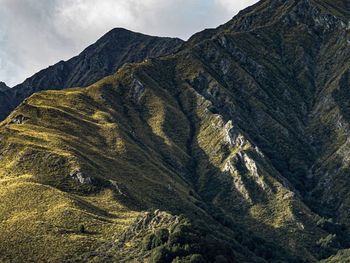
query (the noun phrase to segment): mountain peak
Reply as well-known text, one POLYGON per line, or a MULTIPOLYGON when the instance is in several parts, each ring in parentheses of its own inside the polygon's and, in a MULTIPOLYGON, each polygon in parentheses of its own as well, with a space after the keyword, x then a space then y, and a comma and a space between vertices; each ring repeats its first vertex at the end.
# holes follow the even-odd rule
POLYGON ((162 37, 148 35, 141 33, 132 31, 121 27, 117 27, 109 31, 93 44, 86 49, 87 50, 93 49, 100 46, 105 48, 106 45, 112 45, 117 46, 120 48, 127 47, 138 44, 143 42, 145 43, 150 42, 155 43, 160 41, 163 42, 172 42, 176 45, 180 46, 184 41, 178 38, 162 37))
POLYGON ((11 89, 10 99, 6 99, 1 106, 0 116, 0 120, 6 117, 8 113, 21 103, 25 98, 38 91, 47 90, 55 90, 73 87, 84 87, 94 83, 100 79, 116 72, 120 67, 126 63, 133 63, 140 62, 146 58, 153 57, 163 56, 177 52, 184 41, 177 38, 160 37, 156 37, 134 32, 123 28, 114 28, 84 50, 78 55, 66 61, 61 61, 37 73, 20 84, 11 89))
POLYGON ((9 89, 9 88, 6 84, 6 83, 0 81, 0 91, 4 91, 9 89))
MULTIPOLYGON (((135 36, 154 37, 163 38, 158 36, 149 35, 139 32, 134 31, 124 28, 120 27, 116 27, 107 32, 102 38, 105 36, 135 36)), ((167 38, 166 36, 165 38, 167 38)))
POLYGON ((345 0, 334 1, 328 0, 266 0, 264 1, 260 1, 254 5, 242 11, 229 22, 223 26, 226 29, 230 29, 236 31, 249 31, 255 28, 271 25, 278 23, 286 19, 293 20, 299 22, 315 20, 320 17, 331 16, 348 24, 350 17, 350 2, 345 0))
POLYGON ((186 47, 190 46, 211 38, 216 35, 223 33, 230 33, 247 32, 267 27, 273 28, 284 25, 286 29, 294 25, 303 24, 309 27, 312 27, 321 32, 331 32, 335 27, 348 28, 350 24, 350 14, 349 16, 350 1, 344 0, 339 0, 339 5, 330 0, 263 0, 241 11, 228 22, 215 29, 206 29, 193 35, 185 44, 186 47))
POLYGON ((132 31, 125 28, 117 27, 112 29, 102 36, 101 39, 105 38, 106 37, 122 37, 139 36, 149 36, 138 32, 136 32, 132 31))

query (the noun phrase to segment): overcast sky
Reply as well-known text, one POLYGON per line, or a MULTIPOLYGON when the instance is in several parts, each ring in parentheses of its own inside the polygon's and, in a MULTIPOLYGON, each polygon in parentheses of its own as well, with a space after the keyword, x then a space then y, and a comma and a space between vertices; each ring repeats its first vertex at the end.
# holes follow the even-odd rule
POLYGON ((194 33, 205 28, 215 27, 229 20, 240 10, 258 1, 256 0, 0 0, 0 81, 4 81, 10 86, 20 83, 26 78, 40 70, 61 60, 66 60, 79 53, 86 47, 94 42, 106 32, 115 27, 123 27, 135 31, 153 35, 179 37, 185 40, 194 33))

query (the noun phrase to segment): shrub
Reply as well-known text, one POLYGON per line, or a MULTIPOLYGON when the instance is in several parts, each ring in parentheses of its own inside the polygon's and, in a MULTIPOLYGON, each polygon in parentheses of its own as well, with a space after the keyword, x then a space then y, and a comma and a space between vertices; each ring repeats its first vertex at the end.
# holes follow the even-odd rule
POLYGON ((195 254, 191 255, 188 262, 191 263, 204 263, 206 262, 202 255, 198 254, 195 254))
POLYGON ((327 219, 323 217, 317 221, 317 226, 328 232, 339 235, 339 234, 343 233, 346 229, 347 228, 343 225, 334 222, 333 219, 327 219))
POLYGON ((153 233, 148 235, 144 238, 142 243, 143 245, 143 249, 146 250, 150 250, 154 248, 158 247, 167 242, 169 238, 169 231, 166 229, 160 229, 153 233))
POLYGON ((169 231, 166 229, 160 229, 158 230, 157 230, 155 234, 157 238, 162 244, 167 242, 169 238, 169 231))
POLYGON ((164 247, 158 247, 152 251, 150 259, 150 263, 169 263, 171 262, 173 258, 170 252, 164 247))
POLYGON ((85 227, 82 223, 82 225, 80 225, 79 230, 80 233, 85 233, 85 227))
POLYGON ((182 258, 178 257, 174 259, 172 263, 205 263, 207 262, 201 254, 193 254, 182 258))
POLYGON ((334 234, 329 234, 329 235, 323 238, 321 238, 317 241, 317 245, 325 249, 328 249, 336 246, 336 235, 334 234))

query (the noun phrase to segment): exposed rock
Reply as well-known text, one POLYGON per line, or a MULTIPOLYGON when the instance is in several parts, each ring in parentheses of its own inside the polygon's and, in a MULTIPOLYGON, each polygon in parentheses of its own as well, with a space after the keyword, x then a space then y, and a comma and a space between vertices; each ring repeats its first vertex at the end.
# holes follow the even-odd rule
POLYGON ((109 180, 109 181, 111 184, 119 194, 120 195, 127 196, 122 192, 121 187, 117 182, 113 180, 109 180))
POLYGON ((10 124, 23 124, 27 122, 30 118, 23 115, 18 115, 10 120, 10 124))
POLYGON ((136 78, 134 78, 129 94, 134 103, 139 104, 145 92, 145 89, 143 84, 136 78))
POLYGON ((78 181, 81 184, 87 184, 89 185, 93 183, 93 179, 90 177, 84 174, 82 171, 78 170, 75 170, 71 172, 70 175, 73 179, 78 181))
POLYGON ((268 189, 267 188, 262 176, 258 173, 258 170, 256 162, 245 153, 243 153, 243 160, 245 165, 247 169, 254 178, 256 183, 264 190, 268 189))
POLYGON ((158 209, 152 212, 143 212, 140 216, 131 227, 130 231, 136 232, 147 229, 154 229, 160 227, 158 226, 167 227, 179 223, 179 217, 175 215, 172 215, 164 211, 161 211, 158 209))
POLYGON ((254 203, 253 202, 249 192, 244 183, 241 176, 238 171, 233 160, 231 161, 227 161, 223 169, 223 172, 227 172, 232 178, 233 179, 233 183, 236 189, 246 201, 250 204, 254 203))

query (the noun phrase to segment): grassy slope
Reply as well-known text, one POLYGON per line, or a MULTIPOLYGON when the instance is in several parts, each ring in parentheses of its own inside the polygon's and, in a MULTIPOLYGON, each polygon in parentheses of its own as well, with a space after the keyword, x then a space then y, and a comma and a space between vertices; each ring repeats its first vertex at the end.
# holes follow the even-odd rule
MULTIPOLYGON (((48 257, 53 261, 63 261, 68 239, 71 255, 90 254, 100 244, 113 241, 116 236, 130 230, 134 218, 146 209, 162 209, 175 215, 182 214, 190 220, 203 219, 217 239, 231 243, 236 258, 249 261, 280 259, 313 261, 326 255, 316 242, 331 233, 315 224, 321 218, 309 209, 306 193, 310 186, 305 174, 318 158, 307 136, 319 130, 323 131, 332 124, 332 113, 324 122, 319 120, 322 116, 309 114, 323 103, 310 103, 323 85, 327 75, 339 77, 338 67, 328 67, 323 63, 327 56, 326 48, 334 45, 335 36, 330 32, 320 48, 313 35, 306 34, 310 27, 292 23, 288 28, 281 24, 245 33, 224 31, 209 41, 189 42, 190 50, 164 59, 152 59, 136 65, 128 65, 112 76, 104 79, 86 89, 71 89, 64 91, 50 91, 34 94, 19 107, 0 125, 0 180, 7 188, 1 188, 5 201, 1 209, 5 211, 2 219, 3 257, 21 257, 15 250, 31 251, 25 256, 33 261, 48 257), (18 214, 28 214, 28 218, 12 218, 10 214, 14 191, 19 201, 18 214), (41 245, 50 237, 52 246, 49 254, 41 245), (91 233, 81 234, 76 231, 82 223, 91 233), (38 240, 33 244, 22 242, 24 237, 32 240, 33 236, 38 240), (26 117, 23 124, 10 123, 22 116, 26 117), (22 227, 15 236, 7 229, 22 227), (43 221, 46 228, 38 227, 36 221, 43 221), (316 70, 312 65, 321 61, 320 67, 316 70), (77 172, 81 173, 83 182, 77 180, 77 172), (21 193, 28 193, 19 198, 16 190, 21 193), (316 75, 317 83, 312 81, 316 75), (36 200, 42 200, 42 206, 36 200)), ((123 244, 119 252, 139 259, 155 256, 153 252, 128 252, 140 242, 137 238, 123 244)), ((339 54, 333 59, 347 65, 346 56, 339 54)), ((333 46, 340 47, 347 42, 342 38, 333 46)), ((327 136, 320 134, 322 146, 327 136)))
POLYGON ((0 195, 2 200, 1 215, 0 262, 61 262, 74 256, 97 248, 101 241, 126 228, 137 214, 126 209, 114 201, 111 191, 107 191, 91 197, 80 197, 62 192, 52 187, 27 181, 24 177, 13 180, 1 181, 1 188, 0 195), (86 233, 80 233, 80 225, 84 225, 86 233))
MULTIPOLYGON (((266 203, 251 206, 251 196, 261 187, 254 184, 242 190, 248 182, 238 183, 252 176, 238 169, 238 152, 247 156, 257 154, 245 137, 243 148, 228 144, 226 124, 221 117, 208 111, 209 103, 185 82, 198 76, 199 62, 193 61, 190 65, 181 57, 175 68, 174 60, 170 58, 165 60, 148 62, 135 66, 130 66, 86 89, 72 89, 65 91, 51 91, 35 94, 27 100, 3 122, 0 133, 2 145, 1 174, 2 182, 24 193, 23 199, 17 196, 19 203, 29 203, 18 208, 17 213, 25 214, 37 210, 37 214, 17 221, 6 218, 5 230, 23 224, 23 230, 18 232, 30 239, 35 235, 36 243, 22 243, 22 235, 12 237, 16 250, 26 250, 31 252, 26 257, 36 261, 38 257, 47 258, 46 250, 40 246, 47 238, 51 238, 50 244, 58 250, 49 249, 51 261, 61 260, 65 249, 63 240, 70 240, 69 247, 72 254, 78 254, 93 250, 97 240, 104 241, 121 232, 126 217, 130 221, 140 210, 161 208, 175 214, 185 213, 188 218, 196 218, 200 213, 204 218, 213 216, 205 206, 211 204, 218 208, 222 207, 230 220, 236 221, 265 238, 278 238, 283 242, 290 242, 289 238, 299 239, 298 220, 294 218, 292 209, 297 209, 291 200, 281 197, 290 193, 279 181, 264 172, 262 181, 266 181, 266 203), (92 183, 80 183, 70 175, 78 170, 92 179, 92 183), (282 230, 288 221, 292 231, 288 238, 277 229, 282 230), (24 124, 12 124, 12 120, 22 115, 26 117, 24 124), (82 223, 92 233, 80 234, 76 231, 82 223), (222 147, 228 147, 229 155, 220 157, 222 147), (35 220, 41 220, 46 228, 38 228, 35 220), (38 207, 35 198, 43 201, 43 207, 38 207), (265 224, 264 231, 259 231, 255 226, 265 224), (53 198, 56 192, 62 199, 53 198), (111 180, 118 184, 118 189, 113 185, 111 180), (65 216, 70 211, 74 211, 73 215, 65 216), (245 213, 235 213, 243 208, 245 213), (224 165, 232 167, 228 172, 224 165), (48 236, 39 233, 53 233, 48 236), (184 79, 179 79, 180 74, 184 79)), ((9 243, 3 242, 5 257, 13 257, 15 251, 8 250, 9 243)), ((12 210, 8 207, 12 199, 11 191, 6 189, 5 194, 7 200, 4 210, 12 210)), ((8 240, 13 231, 4 231, 3 240, 8 240)), ((262 164, 266 170, 270 164, 262 164)))

